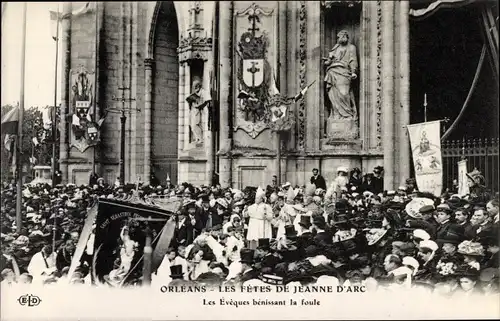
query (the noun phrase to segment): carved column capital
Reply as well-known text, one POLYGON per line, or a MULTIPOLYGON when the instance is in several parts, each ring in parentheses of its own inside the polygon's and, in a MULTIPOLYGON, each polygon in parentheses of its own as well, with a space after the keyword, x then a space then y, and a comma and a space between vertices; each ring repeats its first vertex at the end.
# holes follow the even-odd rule
POLYGON ((155 62, 153 58, 146 58, 144 61, 144 65, 145 69, 152 70, 154 67, 155 62))

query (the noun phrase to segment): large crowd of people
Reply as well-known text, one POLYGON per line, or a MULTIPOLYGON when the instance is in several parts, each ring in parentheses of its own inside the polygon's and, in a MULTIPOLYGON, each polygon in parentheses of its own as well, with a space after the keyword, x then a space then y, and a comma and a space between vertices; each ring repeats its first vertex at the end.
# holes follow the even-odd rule
MULTIPOLYGON (((302 186, 293 186, 288 182, 278 187, 275 181, 266 187, 247 187, 241 190, 217 186, 196 186, 186 183, 175 186, 141 184, 107 185, 102 178, 94 177, 89 185, 23 186, 22 218, 23 224, 20 234, 16 230, 16 189, 14 184, 3 184, 1 192, 2 286, 20 283, 56 284, 62 280, 75 284, 95 284, 91 273, 94 250, 94 233, 90 236, 76 272, 67 276, 87 213, 99 198, 121 198, 134 192, 143 198, 178 198, 182 205, 172 215, 175 227, 170 246, 159 266, 152 271, 152 286, 202 284, 297 284, 362 285, 370 289, 386 290, 416 287, 445 294, 499 293, 499 195, 490 195, 479 182, 471 180, 470 194, 462 196, 449 189, 439 197, 418 190, 414 179, 409 179, 396 190, 383 190, 383 168, 377 166, 372 173, 362 175, 361 170, 338 167, 336 178, 327 183, 316 168, 309 182, 302 186)), ((105 278, 109 286, 126 285, 123 281, 133 267, 131 263, 144 252, 127 222, 120 232, 120 247, 116 252, 114 269, 105 278)), ((142 278, 129 282, 129 286, 140 285, 142 278)))

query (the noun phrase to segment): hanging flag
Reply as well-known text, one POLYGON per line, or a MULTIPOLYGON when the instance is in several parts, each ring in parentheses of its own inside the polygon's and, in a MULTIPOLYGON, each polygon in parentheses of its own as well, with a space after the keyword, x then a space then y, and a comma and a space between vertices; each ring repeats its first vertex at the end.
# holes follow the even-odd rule
POLYGON ((13 152, 14 148, 14 146, 16 135, 9 134, 5 134, 4 144, 5 148, 9 153, 13 152))
POLYGON ((100 140, 99 130, 98 129, 95 123, 91 122, 88 123, 87 132, 88 142, 89 146, 94 146, 98 144, 100 140))
POLYGON ((59 29, 62 18, 62 13, 58 11, 57 12, 53 11, 49 11, 50 15, 51 25, 51 35, 53 40, 56 41, 59 33, 59 29))
POLYGON ((42 114, 43 128, 47 130, 50 130, 52 125, 52 113, 50 108, 47 108, 43 110, 42 114))
POLYGON ((314 81, 301 90, 294 98, 294 102, 297 102, 304 97, 308 89, 314 84, 316 80, 314 80, 314 81))
POLYGON ((32 140, 35 147, 37 147, 39 144, 37 137, 33 137, 32 140))
POLYGON ((72 125, 76 126, 80 126, 80 118, 75 114, 73 114, 72 119, 72 125))
POLYGON ((16 106, 9 111, 5 114, 1 121, 1 133, 17 134, 18 129, 19 117, 19 106, 16 106))
POLYGON ((97 127, 100 128, 101 128, 103 123, 104 123, 106 116, 102 117, 104 118, 99 119, 99 121, 97 123, 97 127))
POLYGON ((271 122, 275 122, 285 117, 287 113, 288 106, 293 102, 292 99, 286 97, 281 95, 276 85, 276 80, 273 73, 273 78, 274 80, 269 88, 269 97, 270 95, 269 103, 271 114, 271 122))
POLYGON ((407 126, 410 138, 411 147, 415 172, 415 177, 419 191, 432 193, 437 197, 441 196, 443 174, 441 150, 440 129, 440 121, 433 121, 409 125, 407 126))
POLYGON ((72 12, 65 15, 62 14, 62 12, 50 11, 49 10, 51 22, 52 21, 57 21, 58 18, 60 21, 64 19, 68 19, 72 16, 76 16, 88 13, 96 9, 96 2, 85 2, 84 5, 76 9, 72 12))
POLYGON ((469 194, 469 185, 468 181, 469 181, 467 174, 467 160, 462 160, 457 163, 458 165, 458 194, 462 197, 469 194))

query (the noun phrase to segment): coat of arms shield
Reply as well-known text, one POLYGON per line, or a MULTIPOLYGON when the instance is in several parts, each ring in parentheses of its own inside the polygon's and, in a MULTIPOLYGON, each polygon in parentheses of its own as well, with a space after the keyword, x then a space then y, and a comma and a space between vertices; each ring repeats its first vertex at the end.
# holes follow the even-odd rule
POLYGON ((263 83, 264 77, 264 59, 243 59, 243 70, 242 77, 245 84, 246 85, 251 88, 259 87, 263 83))

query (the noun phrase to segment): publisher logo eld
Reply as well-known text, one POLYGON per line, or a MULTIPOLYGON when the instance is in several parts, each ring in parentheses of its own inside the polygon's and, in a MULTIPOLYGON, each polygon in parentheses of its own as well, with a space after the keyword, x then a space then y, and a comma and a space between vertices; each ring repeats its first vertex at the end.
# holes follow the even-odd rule
POLYGON ((20 305, 29 307, 38 306, 42 300, 37 296, 29 294, 27 294, 19 297, 18 301, 20 305))

